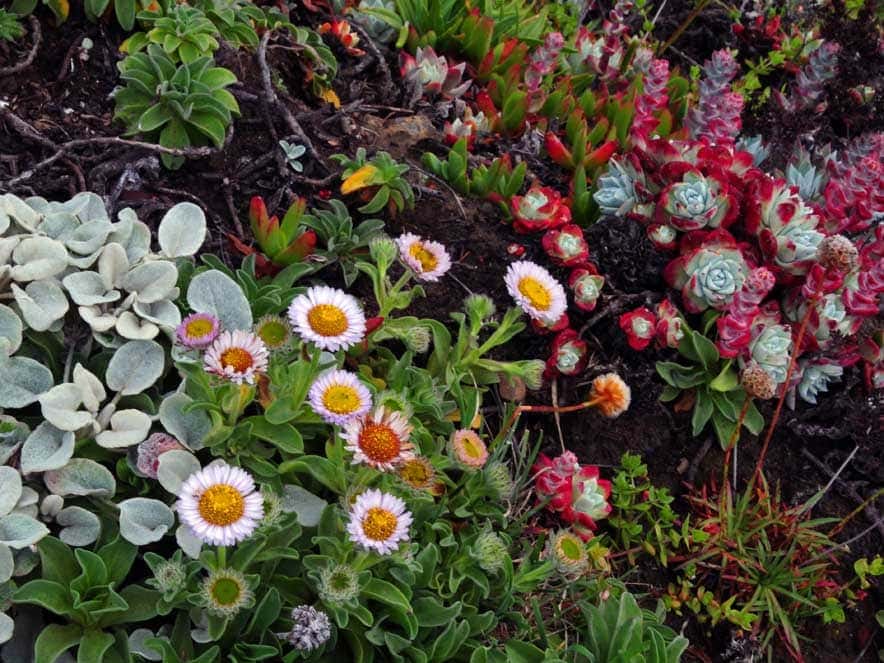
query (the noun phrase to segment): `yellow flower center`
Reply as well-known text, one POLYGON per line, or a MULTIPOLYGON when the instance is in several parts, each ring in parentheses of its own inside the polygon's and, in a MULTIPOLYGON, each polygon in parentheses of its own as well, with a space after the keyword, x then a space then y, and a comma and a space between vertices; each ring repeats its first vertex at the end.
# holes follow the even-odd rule
POLYGON ((486 449, 484 444, 478 436, 470 431, 464 434, 460 439, 460 445, 463 455, 473 459, 479 459, 485 456, 486 449))
POLYGON ((421 242, 414 242, 409 249, 409 254, 420 264, 422 272, 429 272, 434 270, 438 265, 438 259, 433 253, 425 248, 421 242))
POLYGON ((348 385, 337 384, 331 386, 324 391, 322 398, 323 405, 326 409, 336 414, 349 414, 355 412, 361 404, 361 400, 359 394, 356 389, 348 385))
POLYGON ((545 311, 550 308, 552 301, 552 297, 548 288, 538 280, 532 277, 523 277, 518 284, 518 290, 529 302, 534 308, 541 311, 545 311))
POLYGON ((201 516, 209 525, 224 527, 236 522, 243 516, 245 509, 245 499, 238 490, 228 484, 217 484, 208 488, 199 498, 198 509, 201 516))
POLYGON ((318 304, 311 309, 307 316, 311 329, 319 335, 328 337, 339 336, 347 330, 348 326, 348 320, 346 315, 339 307, 329 304, 318 304))
POLYGON ((198 318, 188 322, 185 327, 186 333, 189 338, 199 339, 208 335, 213 331, 214 325, 211 320, 203 318, 198 318))
POLYGON ((369 538, 375 541, 385 541, 389 539, 395 531, 398 521, 396 515, 385 509, 378 507, 373 507, 368 510, 362 522, 362 528, 365 535, 369 538))
POLYGON ((415 458, 405 462, 399 470, 399 474, 403 481, 415 488, 423 488, 428 486, 433 476, 433 470, 427 461, 421 458, 415 458))
POLYGON ((231 367, 239 373, 243 373, 253 366, 254 361, 252 355, 243 348, 233 347, 225 350, 221 354, 220 361, 223 368, 231 367))
POLYGON ((358 445, 360 449, 369 460, 376 463, 389 463, 398 457, 401 449, 401 440, 394 430, 387 425, 369 422, 364 425, 359 437, 358 445))

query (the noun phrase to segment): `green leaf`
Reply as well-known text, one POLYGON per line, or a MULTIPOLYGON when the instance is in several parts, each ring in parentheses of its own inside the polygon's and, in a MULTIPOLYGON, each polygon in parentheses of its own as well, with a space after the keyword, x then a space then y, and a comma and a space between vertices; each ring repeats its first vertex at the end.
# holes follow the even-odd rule
POLYGON ((78 649, 77 658, 77 663, 101 663, 107 651, 114 642, 114 638, 111 634, 96 630, 89 629, 84 632, 78 649))
POLYGON ((98 550, 98 554, 106 566, 108 575, 108 581, 115 586, 120 584, 128 574, 135 559, 138 553, 138 548, 120 537, 117 537, 114 541, 104 546, 98 550))
POLYGON ((724 366, 719 374, 709 383, 709 387, 715 391, 726 392, 736 389, 739 385, 739 378, 737 372, 732 367, 732 362, 729 360, 724 366))
POLYGON ((757 408, 754 402, 751 402, 744 418, 743 425, 754 435, 759 435, 764 428, 765 422, 763 417, 757 408))
POLYGON ((159 104, 155 104, 146 110, 139 118, 137 122, 137 127, 139 132, 149 133, 163 126, 172 119, 172 115, 166 106, 159 104))
POLYGON ((102 627, 113 625, 146 621, 158 615, 157 604, 161 597, 160 593, 139 585, 129 585, 120 590, 119 595, 128 605, 128 609, 123 612, 110 614, 101 620, 102 627))
POLYGON ((509 640, 505 645, 508 663, 542 663, 545 658, 544 653, 539 649, 533 645, 522 641, 514 640, 509 640))
POLYGON ((341 494, 345 492, 344 478, 339 472, 335 465, 325 458, 317 456, 305 456, 299 459, 287 461, 280 464, 278 470, 279 474, 283 475, 289 472, 303 473, 308 474, 331 490, 341 494))
POLYGON ((53 663, 66 651, 78 643, 82 636, 82 630, 80 626, 73 624, 63 625, 52 624, 45 627, 36 639, 34 650, 34 663, 53 663))
POLYGON ((18 589, 13 596, 13 602, 37 605, 58 615, 64 616, 74 614, 74 609, 69 588, 59 583, 47 580, 37 579, 29 582, 18 589))
POLYGON ((736 423, 727 419, 720 411, 715 410, 712 417, 713 425, 719 442, 723 449, 726 449, 736 428, 736 423))
POLYGON ((362 590, 362 595, 398 609, 407 614, 411 612, 411 607, 408 598, 394 585, 378 578, 371 578, 362 590))
POLYGON ((55 537, 44 537, 37 545, 41 560, 41 572, 44 580, 60 583, 66 586, 79 575, 80 570, 71 548, 55 537))
POLYGON ((714 408, 714 403, 708 392, 704 388, 696 391, 696 400, 692 414, 692 434, 695 438, 701 433, 712 416, 714 408))
POLYGON ((136 10, 136 0, 115 0, 115 12, 119 25, 126 31, 131 31, 134 25, 136 10))
POLYGON ((270 629, 271 625, 278 619, 282 608, 282 603, 279 592, 276 588, 271 588, 258 604, 254 611, 246 633, 258 637, 270 629))

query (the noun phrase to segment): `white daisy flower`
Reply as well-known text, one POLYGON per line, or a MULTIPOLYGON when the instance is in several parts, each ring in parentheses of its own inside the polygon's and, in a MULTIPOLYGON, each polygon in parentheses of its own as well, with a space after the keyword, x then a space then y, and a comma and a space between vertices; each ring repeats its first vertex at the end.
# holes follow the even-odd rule
POLYGON ((342 349, 347 349, 363 339, 366 329, 365 317, 358 301, 346 292, 325 286, 316 286, 308 289, 306 293, 295 298, 289 308, 288 313, 290 322, 300 336, 305 340, 314 343, 321 349, 333 352, 342 349))
POLYGON ((415 274, 421 280, 435 282, 451 268, 451 260, 449 254, 443 245, 437 242, 425 240, 419 236, 411 233, 407 233, 400 236, 396 241, 401 259, 415 274))
POLYGON ((190 529, 198 539, 212 545, 231 545, 250 537, 263 517, 263 499, 251 476, 241 468, 230 466, 224 463, 217 463, 195 472, 182 485, 176 506, 180 521, 190 529))
POLYGON ((400 542, 409 540, 409 528, 413 520, 411 513, 406 510, 406 505, 400 498, 376 489, 369 489, 358 496, 350 512, 350 519, 347 528, 351 541, 368 549, 372 549, 382 555, 391 554, 397 550, 400 542))
POLYGON ((309 401, 313 410, 327 422, 342 425, 346 424, 352 420, 363 416, 371 409, 372 400, 371 395, 367 387, 361 383, 356 375, 345 370, 336 369, 325 372, 317 378, 311 386, 308 395, 309 401))
POLYGON ((222 332, 206 352, 204 358, 205 370, 228 379, 238 384, 245 383, 254 384, 256 374, 262 373, 266 370, 268 363, 268 349, 262 340, 250 332, 239 330, 222 332))
POLYGON ((510 294, 516 302, 530 317, 549 324, 555 323, 565 313, 567 306, 566 296, 563 286, 544 268, 530 261, 518 261, 510 264, 505 277, 505 283, 510 294))
POLYGON ((408 440, 413 428, 401 413, 389 410, 383 406, 378 406, 369 415, 350 421, 341 437, 347 442, 346 449, 354 454, 352 464, 364 463, 381 471, 390 471, 403 462, 414 457, 413 446, 408 440))

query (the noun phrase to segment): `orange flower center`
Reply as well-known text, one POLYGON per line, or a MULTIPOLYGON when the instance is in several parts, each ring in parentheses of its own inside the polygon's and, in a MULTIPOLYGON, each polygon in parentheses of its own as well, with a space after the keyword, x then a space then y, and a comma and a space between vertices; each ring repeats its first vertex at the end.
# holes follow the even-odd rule
POLYGON ((370 461, 377 463, 389 463, 398 457, 401 449, 401 440, 394 430, 387 425, 371 422, 367 422, 360 433, 358 445, 360 449, 370 461))
POLYGON ((311 309, 307 315, 308 321, 313 331, 322 336, 331 337, 340 335, 346 331, 348 327, 348 320, 346 315, 339 307, 329 304, 318 304, 311 309))
POLYGON ((523 277, 518 284, 518 290, 529 302, 534 308, 541 311, 545 311, 550 308, 552 301, 552 297, 548 288, 538 280, 532 277, 523 277))
POLYGON ((204 318, 198 318, 188 322, 185 327, 186 332, 188 337, 198 339, 211 334, 214 328, 212 321, 204 318))
POLYGON ((208 488, 201 496, 198 503, 198 510, 202 518, 208 523, 215 526, 227 526, 238 521, 243 516, 245 509, 245 499, 238 490, 228 484, 217 484, 208 488))
POLYGON ((435 269, 438 265, 438 259, 433 253, 425 248, 421 242, 414 242, 409 249, 409 254, 420 264, 422 272, 429 272, 435 269))
POLYGON ((349 414, 356 411, 361 404, 361 400, 357 391, 350 385, 333 385, 326 389, 322 397, 322 401, 325 408, 336 414, 349 414))
POLYGON ((220 359, 222 367, 226 368, 231 367, 238 372, 242 373, 252 367, 254 363, 252 355, 247 351, 241 348, 235 347, 222 351, 220 359))
POLYGON ((389 539, 395 531, 398 521, 396 515, 385 509, 378 507, 373 507, 368 510, 363 520, 362 525, 363 531, 368 538, 377 541, 385 541, 389 539))

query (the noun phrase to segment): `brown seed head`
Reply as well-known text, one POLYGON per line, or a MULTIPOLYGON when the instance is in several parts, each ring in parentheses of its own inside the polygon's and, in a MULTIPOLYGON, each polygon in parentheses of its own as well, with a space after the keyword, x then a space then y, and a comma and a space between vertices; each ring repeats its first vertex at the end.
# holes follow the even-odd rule
POLYGON ((833 235, 822 240, 818 248, 818 260, 825 267, 838 270, 846 273, 855 269, 858 263, 858 251, 855 245, 847 238, 842 235, 833 235))
POLYGON ((772 398, 776 392, 776 384, 773 379, 760 365, 753 361, 749 363, 743 371, 741 377, 741 383, 746 392, 749 397, 764 400, 772 398))

